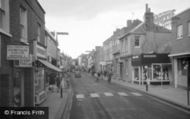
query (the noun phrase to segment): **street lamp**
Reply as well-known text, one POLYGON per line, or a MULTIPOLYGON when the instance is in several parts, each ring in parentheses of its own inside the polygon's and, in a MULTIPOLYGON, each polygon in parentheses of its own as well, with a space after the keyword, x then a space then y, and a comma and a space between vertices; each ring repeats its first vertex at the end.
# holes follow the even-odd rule
MULTIPOLYGON (((69 35, 69 33, 67 32, 55 32, 56 42, 57 47, 56 50, 56 57, 57 63, 58 61, 58 44, 59 46, 58 41, 58 35, 69 35)), ((61 85, 60 92, 60 96, 62 99, 63 94, 62 96, 63 90, 61 85)), ((58 67, 58 63, 57 64, 58 67)))

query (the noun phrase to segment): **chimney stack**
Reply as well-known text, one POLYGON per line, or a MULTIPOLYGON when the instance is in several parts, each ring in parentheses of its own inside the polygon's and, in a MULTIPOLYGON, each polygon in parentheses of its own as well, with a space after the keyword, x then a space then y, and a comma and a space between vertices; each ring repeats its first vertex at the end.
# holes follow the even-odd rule
POLYGON ((127 20, 127 27, 128 27, 132 24, 132 20, 127 20))
POLYGON ((153 11, 152 13, 150 8, 148 8, 148 4, 146 4, 146 8, 144 16, 144 21, 146 25, 146 30, 148 31, 154 28, 154 16, 153 11))

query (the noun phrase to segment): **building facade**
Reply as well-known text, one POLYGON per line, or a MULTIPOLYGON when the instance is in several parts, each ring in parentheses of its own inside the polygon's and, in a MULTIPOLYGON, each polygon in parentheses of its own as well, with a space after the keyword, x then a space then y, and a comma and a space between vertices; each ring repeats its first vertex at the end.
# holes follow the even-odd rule
MULTIPOLYGON (((45 49, 44 30, 45 22, 44 18, 45 16, 45 12, 37 0, 32 1, 26 0, 27 1, 17 0, 19 1, 11 0, 2 0, 5 7, 3 8, 5 12, 5 16, 3 16, 3 22, 7 22, 1 27, 7 30, 1 30, 11 39, 7 39, 1 42, 1 50, 6 51, 1 54, 1 82, 0 80, 1 88, 1 106, 13 106, 17 107, 28 106, 35 106, 35 77, 36 65, 37 43, 41 48, 45 49), (4 97, 6 98, 2 98, 2 94, 4 97)), ((1 40, 5 38, 1 37, 1 40)))
POLYGON ((12 76, 13 72, 12 68, 13 66, 13 62, 7 60, 7 54, 6 49, 7 51, 7 45, 11 42, 12 36, 10 30, 10 9, 9 0, 1 0, 0 7, 1 10, 0 11, 1 16, 0 17, 0 107, 5 106, 13 106, 13 97, 14 99, 13 92, 13 80, 12 82, 13 77, 12 76))
MULTIPOLYGON (((158 52, 162 45, 168 42, 169 42, 171 33, 169 30, 159 26, 155 25, 153 21, 154 21, 153 13, 149 10, 148 5, 146 7, 146 11, 144 17, 144 22, 137 25, 128 31, 124 36, 120 38, 121 44, 123 44, 121 47, 120 60, 121 58, 120 68, 122 73, 121 74, 121 79, 126 82, 130 82, 134 83, 137 82, 141 85, 142 80, 146 80, 148 79, 147 75, 149 75, 146 73, 142 73, 145 71, 143 63, 135 66, 132 64, 132 60, 134 56, 138 56, 144 53, 152 54, 150 53, 158 53, 158 52)), ((150 73, 149 74, 153 74, 154 69, 152 68, 155 66, 150 65, 146 67, 152 72, 150 73)), ((156 80, 152 75, 150 79, 153 82, 161 81, 161 79, 156 80)), ((162 74, 161 69, 159 73, 160 74, 162 74)))
POLYGON ((170 46, 171 46, 171 51, 169 56, 171 57, 172 61, 173 71, 173 75, 175 83, 175 87, 177 88, 178 87, 187 88, 188 84, 189 86, 188 82, 190 83, 189 79, 188 78, 189 67, 188 63, 190 60, 190 9, 186 9, 186 10, 176 15, 172 18, 172 41, 173 41, 170 46))

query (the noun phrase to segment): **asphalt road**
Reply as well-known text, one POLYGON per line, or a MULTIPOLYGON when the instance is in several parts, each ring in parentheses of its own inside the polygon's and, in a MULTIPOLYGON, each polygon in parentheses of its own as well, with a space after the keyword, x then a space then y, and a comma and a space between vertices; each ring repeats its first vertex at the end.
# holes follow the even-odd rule
POLYGON ((105 80, 101 80, 98 82, 87 73, 82 73, 82 77, 80 78, 74 78, 71 80, 71 84, 73 89, 73 99, 72 106, 70 114, 70 119, 190 119, 190 114, 186 112, 180 110, 154 99, 148 96, 142 94, 136 91, 126 87, 125 88, 118 85, 112 83, 110 84, 106 81, 105 80))

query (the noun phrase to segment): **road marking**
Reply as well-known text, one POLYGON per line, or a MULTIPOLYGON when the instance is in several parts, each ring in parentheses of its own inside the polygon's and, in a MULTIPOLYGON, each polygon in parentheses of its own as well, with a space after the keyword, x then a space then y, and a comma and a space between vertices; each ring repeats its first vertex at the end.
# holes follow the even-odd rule
POLYGON ((76 97, 78 99, 84 98, 84 94, 77 94, 76 97))
POLYGON ((121 96, 127 96, 129 95, 123 92, 119 92, 117 93, 121 96))
POLYGON ((90 96, 93 97, 100 97, 99 94, 95 93, 91 93, 90 96))
POLYGON ((106 96, 114 96, 112 93, 106 92, 103 94, 106 96))
POLYGON ((143 96, 140 94, 135 92, 131 92, 133 95, 138 96, 143 96))

